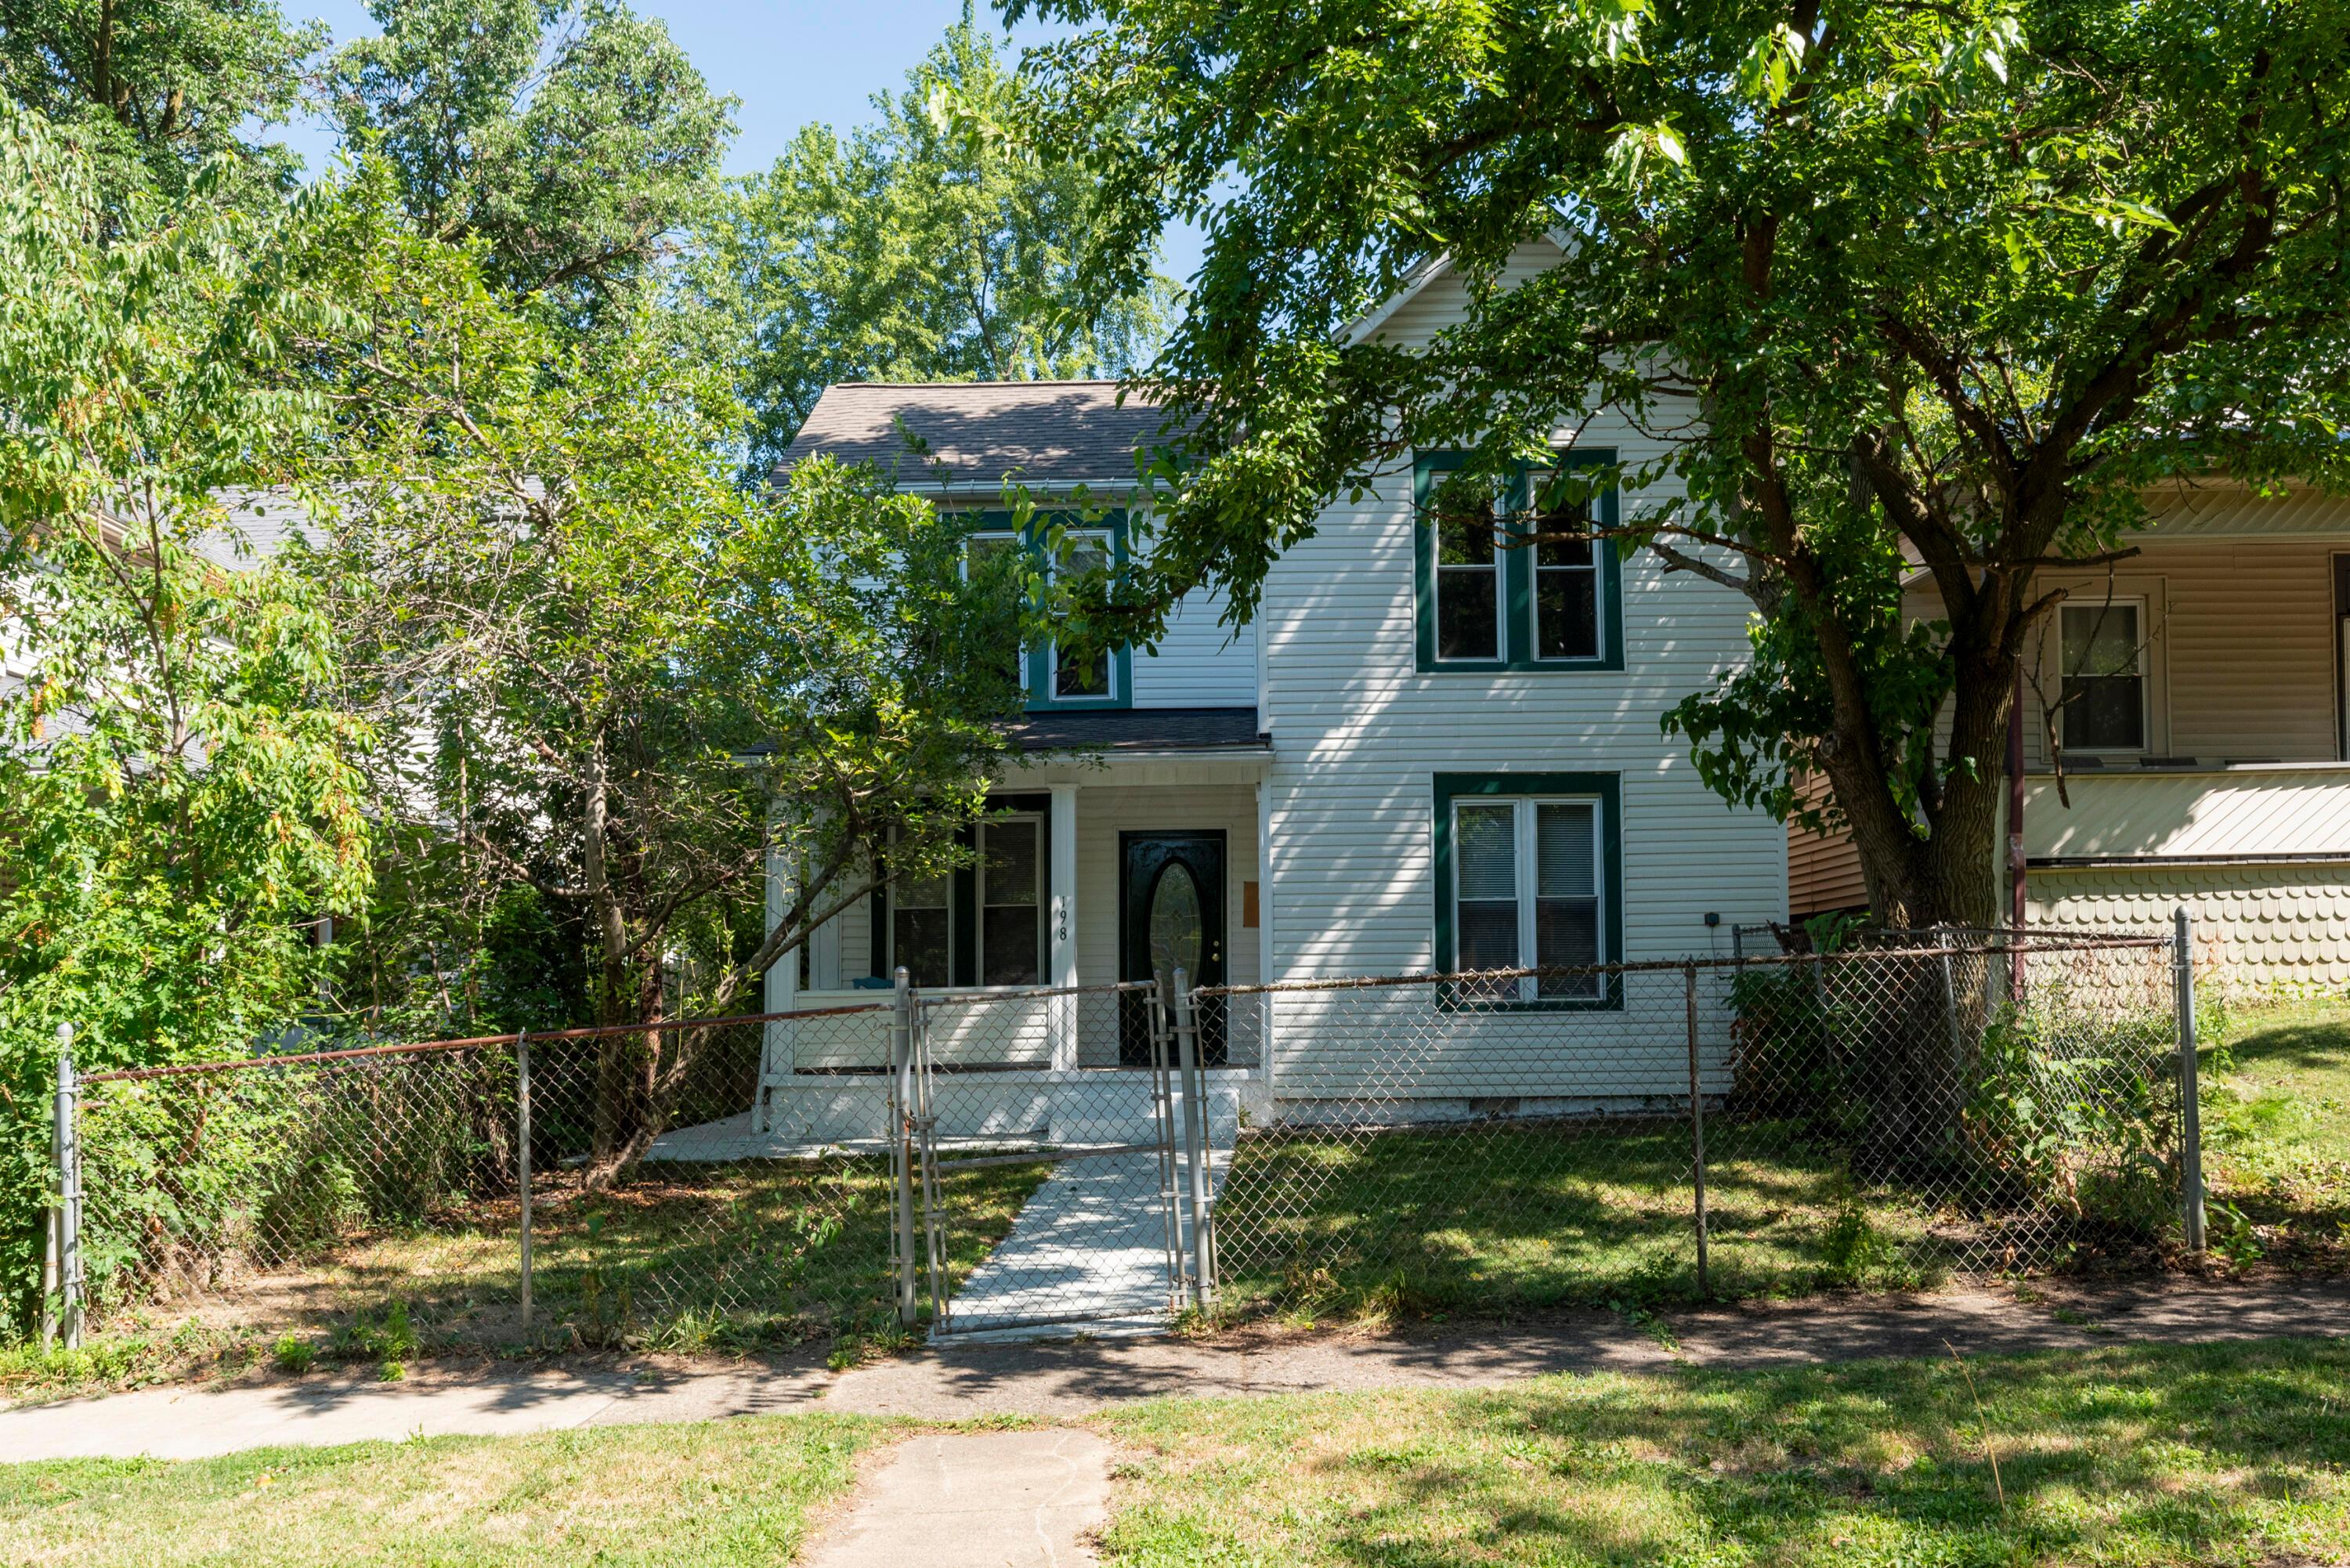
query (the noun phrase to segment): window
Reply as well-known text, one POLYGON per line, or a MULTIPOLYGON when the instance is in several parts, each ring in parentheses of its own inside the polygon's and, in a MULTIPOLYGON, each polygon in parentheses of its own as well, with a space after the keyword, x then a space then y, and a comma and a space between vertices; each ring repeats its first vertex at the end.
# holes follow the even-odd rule
POLYGON ((1433 530, 1436 556, 1436 635, 1438 658, 1445 659, 1499 659, 1503 597, 1502 554, 1497 547, 1499 529, 1491 502, 1440 513, 1433 530))
POLYGON ((2062 731, 2065 748, 2086 753, 2144 751, 2147 747, 2147 707, 2142 602, 2116 599, 2090 604, 2066 604, 2060 610, 2063 668, 2062 731))
MULTIPOLYGON (((1534 657, 1543 661, 1596 659, 1600 652, 1598 565, 1593 540, 1555 537, 1558 535, 1589 531, 1592 525, 1591 510, 1586 499, 1537 506, 1529 522, 1534 556, 1533 605, 1534 657)), ((1541 498, 1545 476, 1536 476, 1533 493, 1541 498)))
POLYGON ((968 830, 962 841, 972 853, 972 866, 942 877, 892 883, 873 903, 872 973, 885 979, 902 965, 915 986, 1016 986, 1041 984, 1047 967, 1048 797, 1038 794, 998 797, 995 811, 968 830))
POLYGON ((1531 969, 1552 971, 1465 987, 1455 1001, 1615 1006, 1614 988, 1596 969, 1620 953, 1619 878, 1614 857, 1619 781, 1612 774, 1439 774, 1436 780, 1439 883, 1437 961, 1443 971, 1476 971, 1531 969))
MULTIPOLYGON (((1111 659, 1107 649, 1085 650, 1055 642, 1051 653, 1051 695, 1057 700, 1103 700, 1113 696, 1111 659)), ((1054 566, 1053 576, 1073 578, 1107 571, 1110 564, 1110 541, 1107 535, 1071 535, 1066 554, 1054 566)))
POLYGON ((912 985, 935 987, 950 984, 952 941, 952 915, 950 877, 941 877, 906 881, 892 888, 889 967, 905 967, 912 985))
POLYGON ((978 826, 980 926, 977 961, 983 985, 1032 985, 1040 983, 1044 964, 1042 818, 1030 815, 986 821, 978 826))
POLYGON ((1567 500, 1552 493, 1565 488, 1554 483, 1565 468, 1613 462, 1612 453, 1562 453, 1556 469, 1522 471, 1494 504, 1478 504, 1442 493, 1447 477, 1467 462, 1462 453, 1421 453, 1415 469, 1417 634, 1415 667, 1420 673, 1618 670, 1624 669, 1620 570, 1614 540, 1548 537, 1617 526, 1617 503, 1613 490, 1567 500))

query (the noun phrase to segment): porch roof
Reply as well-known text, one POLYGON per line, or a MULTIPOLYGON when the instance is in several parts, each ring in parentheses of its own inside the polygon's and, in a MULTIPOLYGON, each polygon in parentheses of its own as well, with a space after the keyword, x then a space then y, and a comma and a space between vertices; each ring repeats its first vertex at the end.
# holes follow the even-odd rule
POLYGON ((1211 708, 1149 708, 1033 712, 1008 732, 1022 751, 1031 753, 1086 751, 1136 752, 1265 751, 1268 747, 1255 706, 1211 708))

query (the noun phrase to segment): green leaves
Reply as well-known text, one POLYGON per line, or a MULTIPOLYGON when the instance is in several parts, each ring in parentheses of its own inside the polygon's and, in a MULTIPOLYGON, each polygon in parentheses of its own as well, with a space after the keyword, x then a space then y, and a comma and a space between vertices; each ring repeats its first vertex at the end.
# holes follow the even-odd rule
POLYGON ((1801 69, 1808 42, 1805 35, 1783 22, 1754 40, 1740 61, 1735 78, 1738 91, 1747 98, 1775 107, 1785 98, 1794 78, 1801 69))

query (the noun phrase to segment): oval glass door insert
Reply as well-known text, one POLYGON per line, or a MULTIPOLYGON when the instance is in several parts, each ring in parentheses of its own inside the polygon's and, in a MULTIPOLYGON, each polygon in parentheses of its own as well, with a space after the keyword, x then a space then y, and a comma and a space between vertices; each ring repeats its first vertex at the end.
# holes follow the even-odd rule
POLYGON ((1154 973, 1168 974, 1180 968, 1196 981, 1200 976, 1204 930, 1200 893, 1191 871, 1180 862, 1170 862, 1163 867, 1152 891, 1149 913, 1149 942, 1154 973))

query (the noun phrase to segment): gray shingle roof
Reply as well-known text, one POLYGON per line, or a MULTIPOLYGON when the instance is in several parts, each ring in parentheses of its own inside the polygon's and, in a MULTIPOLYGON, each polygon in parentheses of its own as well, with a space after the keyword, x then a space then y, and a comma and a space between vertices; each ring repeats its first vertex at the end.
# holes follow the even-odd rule
POLYGON ((1129 751, 1176 751, 1264 748, 1256 707, 1176 708, 1049 711, 1032 713, 1008 731, 1012 739, 1024 753, 1083 750, 1129 751))
POLYGON ((1134 394, 1119 401, 1118 382, 1103 380, 1055 382, 894 383, 844 382, 827 388, 777 467, 778 476, 804 458, 825 452, 844 462, 873 462, 909 489, 946 480, 960 485, 994 486, 1009 474, 1029 483, 1123 482, 1134 477, 1136 450, 1152 444, 1165 421, 1160 410, 1134 394))

